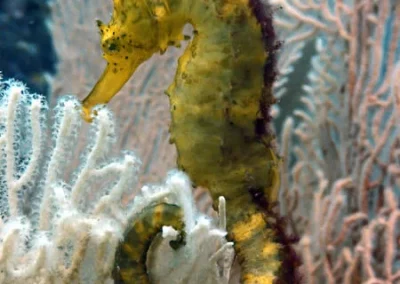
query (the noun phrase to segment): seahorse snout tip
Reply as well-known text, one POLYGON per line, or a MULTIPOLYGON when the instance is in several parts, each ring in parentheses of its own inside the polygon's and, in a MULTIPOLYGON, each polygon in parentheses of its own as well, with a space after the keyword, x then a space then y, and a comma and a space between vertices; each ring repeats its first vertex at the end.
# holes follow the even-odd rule
POLYGON ((90 108, 83 106, 82 105, 82 110, 81 115, 84 120, 89 123, 91 123, 93 120, 92 110, 90 108))

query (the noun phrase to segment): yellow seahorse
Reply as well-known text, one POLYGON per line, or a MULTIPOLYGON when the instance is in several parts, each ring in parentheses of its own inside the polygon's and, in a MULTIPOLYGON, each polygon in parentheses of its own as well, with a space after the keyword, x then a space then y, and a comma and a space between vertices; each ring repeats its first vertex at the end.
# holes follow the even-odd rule
MULTIPOLYGON (((166 92, 169 97, 172 120, 170 128, 171 141, 176 145, 178 153, 178 167, 187 173, 195 184, 208 188, 216 206, 219 196, 225 196, 227 204, 227 222, 228 238, 234 242, 236 252, 242 267, 242 282, 246 284, 255 283, 272 283, 281 267, 282 259, 282 247, 277 241, 276 231, 266 220, 271 204, 277 200, 279 182, 278 164, 279 160, 271 144, 274 135, 268 129, 270 122, 269 108, 274 103, 271 88, 275 75, 275 38, 270 7, 261 4, 260 0, 114 0, 114 11, 109 25, 98 22, 104 56, 108 64, 105 71, 91 92, 83 101, 83 109, 86 120, 91 121, 92 109, 95 105, 107 103, 121 88, 139 66, 157 52, 163 53, 169 45, 176 45, 184 39, 182 29, 187 22, 194 27, 193 37, 180 59, 174 80, 166 92)), ((133 281, 128 273, 119 275, 124 282, 133 281)))

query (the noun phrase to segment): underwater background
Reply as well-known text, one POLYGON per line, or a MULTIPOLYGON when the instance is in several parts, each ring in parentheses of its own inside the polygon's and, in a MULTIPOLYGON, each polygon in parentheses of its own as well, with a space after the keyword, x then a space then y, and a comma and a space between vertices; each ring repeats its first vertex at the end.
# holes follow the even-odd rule
MULTIPOLYGON (((285 227, 288 234, 299 240, 292 244, 302 261, 300 269, 304 283, 400 283, 400 79, 400 3, 396 0, 268 0, 274 7, 274 22, 278 37, 282 42, 278 55, 278 76, 274 86, 274 95, 279 99, 272 112, 277 139, 276 146, 282 158, 279 209, 281 215, 286 217, 285 227)), ((14 78, 25 83, 30 92, 44 95, 50 106, 56 105, 58 97, 72 93, 82 100, 87 95, 104 68, 95 19, 108 21, 112 10, 112 0, 0 0, 0 70, 4 79, 14 78)), ((185 47, 184 42, 181 48, 172 47, 162 55, 155 55, 140 68, 110 104, 110 108, 115 114, 118 137, 109 152, 118 153, 126 149, 134 150, 142 162, 136 187, 163 180, 169 170, 176 167, 176 149, 169 142, 170 109, 165 89, 173 79, 178 59, 185 47)), ((86 148, 90 136, 81 136, 71 150, 70 157, 62 174, 66 179, 73 176, 81 161, 80 153, 86 148)), ((206 189, 198 188, 193 192, 199 210, 215 217, 206 189)), ((237 283, 238 267, 233 269, 229 283, 237 283)))
POLYGON ((2 39, 0 47, 0 64, 2 73, 5 78, 13 78, 25 82, 33 92, 49 96, 50 92, 51 77, 55 75, 56 71, 57 56, 54 48, 53 39, 50 28, 50 22, 51 12, 49 4, 47 0, 34 0, 30 1, 18 0, 13 1, 5 0, 0 2, 0 26, 2 33, 2 39))

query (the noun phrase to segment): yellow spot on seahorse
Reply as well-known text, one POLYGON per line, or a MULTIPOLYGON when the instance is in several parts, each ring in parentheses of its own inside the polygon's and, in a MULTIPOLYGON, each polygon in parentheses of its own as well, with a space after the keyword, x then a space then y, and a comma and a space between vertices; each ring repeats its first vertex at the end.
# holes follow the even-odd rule
POLYGON ((154 12, 156 17, 159 18, 160 18, 166 15, 166 9, 163 7, 158 6, 158 7, 155 8, 154 12))
POLYGON ((246 284, 272 284, 275 278, 273 275, 256 275, 252 274, 248 273, 250 274, 246 274, 243 276, 243 280, 244 280, 246 284))
POLYGON ((262 214, 260 213, 256 213, 258 214, 253 214, 247 222, 244 221, 236 223, 233 227, 232 232, 233 236, 234 234, 234 239, 239 242, 244 241, 250 239, 258 230, 256 229, 259 229, 265 226, 265 222, 262 214))
POLYGON ((277 255, 279 251, 279 245, 276 243, 268 242, 268 244, 267 242, 263 248, 262 253, 263 257, 273 257, 277 255))
POLYGON ((133 259, 139 259, 141 255, 139 251, 134 247, 133 247, 128 243, 123 243, 123 248, 122 248, 125 254, 126 253, 128 255, 133 259))
POLYGON ((146 231, 146 229, 143 223, 143 222, 138 221, 140 222, 138 222, 136 223, 135 230, 138 236, 143 240, 145 240, 147 236, 146 231))
POLYGON ((156 206, 154 210, 153 218, 152 223, 153 221, 153 225, 156 224, 160 224, 162 219, 163 219, 163 208, 164 210, 163 206, 156 206))
POLYGON ((124 279, 133 279, 135 275, 133 269, 122 269, 120 270, 121 278, 124 279))

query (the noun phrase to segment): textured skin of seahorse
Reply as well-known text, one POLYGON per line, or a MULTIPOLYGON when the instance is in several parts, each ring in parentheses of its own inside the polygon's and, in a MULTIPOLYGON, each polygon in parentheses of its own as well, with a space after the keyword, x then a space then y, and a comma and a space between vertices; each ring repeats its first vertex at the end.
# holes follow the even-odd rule
POLYGON ((138 216, 128 229, 123 241, 118 248, 116 255, 115 267, 113 272, 113 276, 115 283, 136 284, 142 284, 150 283, 146 268, 146 261, 147 253, 154 238, 161 230, 163 226, 171 226, 180 231, 183 229, 183 217, 181 208, 175 205, 162 203, 145 209, 140 216, 138 216))
POLYGON ((270 123, 269 108, 274 103, 271 88, 275 75, 274 64, 275 36, 270 15, 258 0, 114 0, 114 13, 108 26, 98 21, 104 57, 108 63, 104 73, 83 103, 85 118, 90 121, 91 109, 97 104, 107 103, 120 89, 131 76, 139 65, 148 59, 156 52, 164 52, 169 45, 178 45, 185 37, 182 33, 183 26, 189 22, 194 28, 194 35, 180 59, 174 80, 166 92, 169 97, 172 120, 170 127, 171 142, 176 145, 178 153, 178 166, 187 173, 195 184, 209 189, 215 205, 219 196, 225 196, 227 203, 227 222, 228 238, 234 241, 235 249, 242 267, 242 282, 246 284, 255 283, 271 283, 276 279, 282 263, 281 247, 277 241, 276 230, 267 223, 265 210, 261 207, 276 202, 279 184, 278 158, 271 144, 273 136, 268 127, 270 123))

